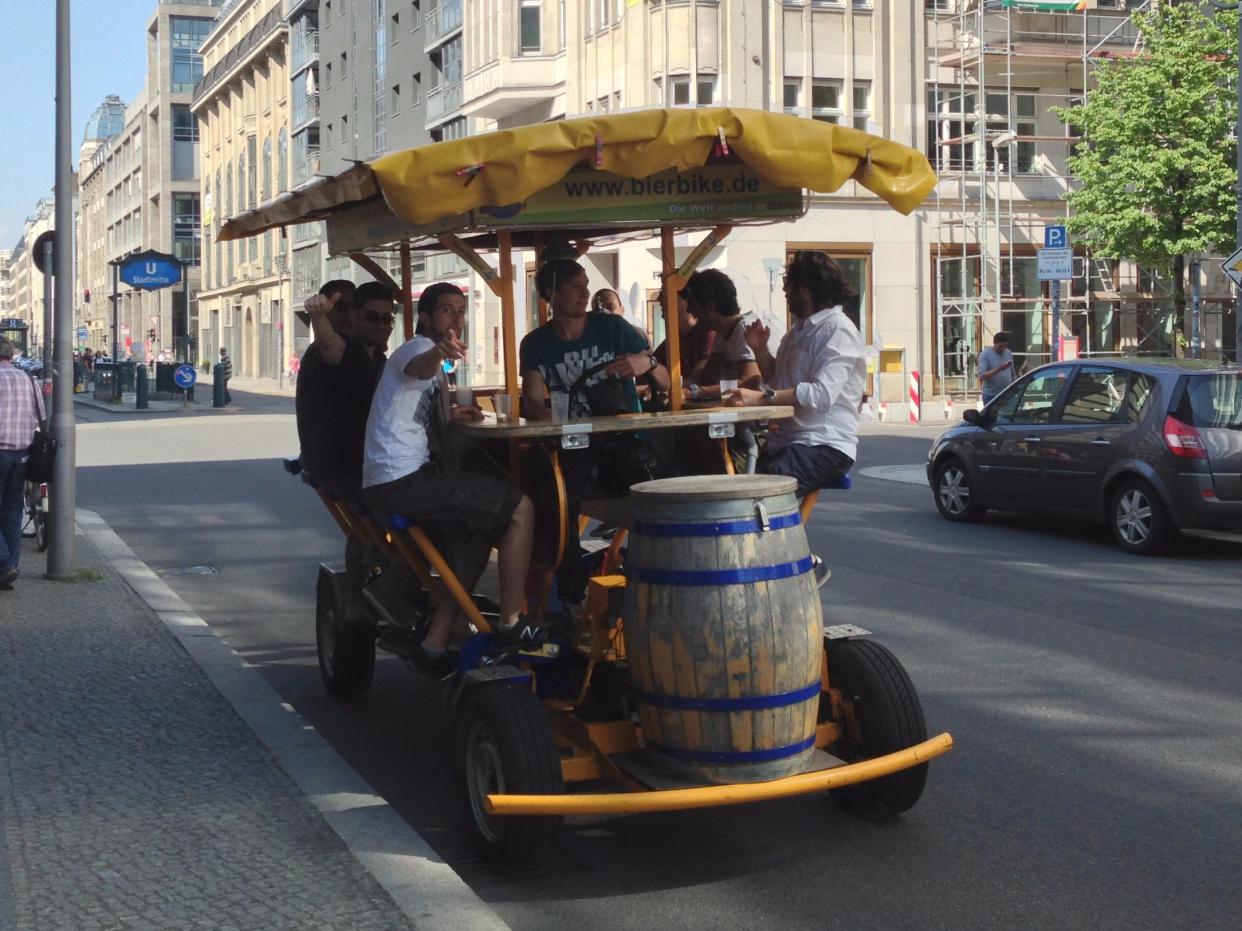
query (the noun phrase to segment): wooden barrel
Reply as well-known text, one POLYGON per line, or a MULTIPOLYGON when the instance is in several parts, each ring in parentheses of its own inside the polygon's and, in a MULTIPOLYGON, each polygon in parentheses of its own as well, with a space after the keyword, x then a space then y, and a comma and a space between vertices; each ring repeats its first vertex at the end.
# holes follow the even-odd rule
POLYGON ((633 485, 624 615, 626 651, 632 688, 636 689, 646 747, 707 781, 724 783, 764 781, 800 772, 812 753, 819 699, 823 628, 820 603, 792 479, 778 476, 687 476, 633 485))

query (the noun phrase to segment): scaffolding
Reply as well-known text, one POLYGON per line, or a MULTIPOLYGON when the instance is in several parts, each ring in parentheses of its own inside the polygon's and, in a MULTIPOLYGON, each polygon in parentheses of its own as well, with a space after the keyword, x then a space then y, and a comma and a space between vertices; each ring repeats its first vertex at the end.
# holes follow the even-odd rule
MULTIPOLYGON (((995 332, 1004 330, 1022 368, 1051 360, 1051 305, 1044 285, 1037 280, 1036 255, 1046 225, 1056 225, 1069 214, 1065 196, 1073 186, 1067 162, 1080 138, 1051 109, 1085 102, 1095 64, 1103 60, 1136 57, 1142 53, 1140 36, 1130 17, 1159 0, 931 0, 928 24, 927 152, 941 178, 935 192, 932 245, 935 345, 933 393, 963 399, 977 394, 977 356, 995 332)), ((1174 318, 1168 286, 1129 263, 1100 259, 1076 248, 1072 280, 1061 299, 1062 337, 1066 355, 1176 354, 1174 318)), ((1220 349, 1228 339, 1224 308, 1233 306, 1227 282, 1213 266, 1205 291, 1205 346, 1220 349)))

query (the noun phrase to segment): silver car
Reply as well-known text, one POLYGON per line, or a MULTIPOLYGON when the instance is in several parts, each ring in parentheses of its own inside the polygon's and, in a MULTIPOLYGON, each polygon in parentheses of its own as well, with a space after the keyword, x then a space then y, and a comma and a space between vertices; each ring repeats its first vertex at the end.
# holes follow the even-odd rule
POLYGON ((1180 529, 1242 530, 1242 379, 1238 369, 1199 361, 1170 359, 1080 360, 1045 365, 1019 378, 982 411, 966 410, 963 423, 949 429, 932 443, 926 469, 938 510, 948 521, 977 521, 987 509, 1022 511, 1106 521, 1120 547, 1132 553, 1153 553, 1166 547, 1180 529))

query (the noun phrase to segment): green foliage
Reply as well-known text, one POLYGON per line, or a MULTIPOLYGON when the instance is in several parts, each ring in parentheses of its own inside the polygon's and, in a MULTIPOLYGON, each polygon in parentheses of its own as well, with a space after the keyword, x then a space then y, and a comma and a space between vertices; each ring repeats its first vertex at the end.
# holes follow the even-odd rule
MULTIPOLYGON (((1205 12, 1195 3, 1161 4, 1152 12, 1133 15, 1144 41, 1138 58, 1102 62, 1094 69, 1095 88, 1089 91, 1085 105, 1053 109, 1061 119, 1076 127, 1083 140, 1068 167, 1082 185, 1067 196, 1073 212, 1067 224, 1078 240, 1103 256, 1135 260, 1150 270, 1180 275, 1183 257, 1196 253, 1232 250, 1236 223, 1236 141, 1230 136, 1237 119, 1237 11, 1205 12)), ((1179 297, 1183 292, 1180 280, 1175 282, 1179 297)))

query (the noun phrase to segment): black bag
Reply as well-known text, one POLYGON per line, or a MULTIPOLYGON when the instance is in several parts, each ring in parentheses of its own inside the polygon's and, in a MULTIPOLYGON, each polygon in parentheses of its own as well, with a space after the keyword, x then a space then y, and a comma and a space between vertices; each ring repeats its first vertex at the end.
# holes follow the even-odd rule
MULTIPOLYGON (((57 443, 46 431, 44 422, 40 420, 40 425, 33 437, 25 472, 25 480, 37 484, 49 482, 52 477, 56 457, 57 443)), ((35 399, 35 411, 38 412, 38 390, 32 378, 31 384, 35 399)))
POLYGON ((572 405, 574 397, 580 395, 588 406, 592 416, 609 416, 633 412, 627 400, 622 379, 614 377, 608 377, 588 387, 585 383, 588 379, 615 361, 611 359, 584 370, 568 390, 572 405))

